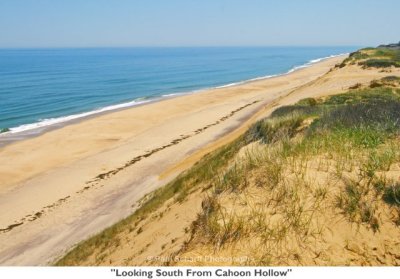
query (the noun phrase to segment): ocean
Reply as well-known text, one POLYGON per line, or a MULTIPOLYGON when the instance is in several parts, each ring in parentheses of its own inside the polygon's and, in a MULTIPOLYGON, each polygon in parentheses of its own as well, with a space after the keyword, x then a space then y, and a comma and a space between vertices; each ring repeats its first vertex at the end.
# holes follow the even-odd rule
POLYGON ((0 131, 4 134, 17 133, 64 122, 103 112, 137 105, 175 95, 191 93, 204 89, 229 86, 251 80, 284 74, 299 68, 308 66, 324 58, 354 51, 359 47, 206 47, 174 48, 109 48, 61 49, 0 49, 0 131))

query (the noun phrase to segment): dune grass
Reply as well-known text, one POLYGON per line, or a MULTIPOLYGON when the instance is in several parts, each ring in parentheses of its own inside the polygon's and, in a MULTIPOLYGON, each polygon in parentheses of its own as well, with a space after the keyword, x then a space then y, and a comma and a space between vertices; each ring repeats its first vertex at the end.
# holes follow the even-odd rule
POLYGON ((243 158, 240 167, 235 166, 225 170, 223 186, 216 185, 212 194, 203 205, 203 211, 192 227, 193 243, 209 243, 217 249, 233 243, 258 243, 257 251, 265 249, 265 253, 258 256, 253 264, 278 263, 272 259, 290 257, 290 253, 282 254, 288 246, 300 246, 311 241, 323 232, 323 226, 314 224, 323 207, 330 206, 337 209, 350 222, 370 228, 374 232, 378 232, 382 221, 377 214, 378 208, 384 202, 391 206, 400 206, 400 186, 379 174, 389 170, 393 164, 400 162, 400 145, 398 139, 400 132, 400 91, 384 87, 354 90, 322 100, 303 100, 294 105, 279 108, 268 118, 257 122, 244 136, 245 143, 258 142, 265 146, 243 158), (328 197, 329 186, 315 186, 307 177, 310 161, 318 157, 328 170, 331 166, 329 162, 333 160, 335 180, 340 180, 341 190, 334 194, 334 201, 329 205, 328 197), (225 201, 246 196, 246 187, 252 186, 265 189, 265 194, 256 202, 263 206, 246 206, 245 214, 240 207, 233 209, 225 201))
MULTIPOLYGON (((354 90, 322 100, 308 99, 303 100, 294 105, 282 107, 274 111, 271 116, 256 123, 240 138, 207 156, 170 183, 147 196, 135 213, 99 234, 79 244, 55 264, 58 265, 75 265, 83 262, 97 251, 102 252, 119 243, 118 234, 126 229, 140 233, 142 228, 134 226, 171 199, 181 202, 195 189, 202 185, 211 190, 207 199, 203 201, 202 212, 192 226, 193 239, 201 235, 202 241, 208 241, 217 248, 255 235, 263 240, 271 251, 279 254, 279 248, 290 237, 306 243, 311 235, 315 236, 321 233, 321 228, 314 228, 312 224, 315 212, 320 210, 328 192, 327 187, 321 187, 305 192, 310 186, 304 177, 309 159, 316 156, 324 156, 332 159, 336 162, 337 176, 343 179, 345 186, 336 196, 335 205, 349 221, 367 225, 374 231, 379 231, 380 222, 376 215, 376 206, 374 202, 377 198, 393 206, 398 206, 400 199, 400 185, 385 180, 377 175, 378 170, 388 170, 392 164, 400 161, 399 147, 395 140, 400 134, 400 91, 385 87, 354 90), (275 207, 281 217, 280 221, 272 225, 267 219, 266 208, 258 209, 254 208, 250 213, 251 218, 225 210, 220 198, 227 193, 243 193, 251 183, 267 190, 271 198, 265 203, 269 207, 275 207), (256 141, 266 146, 265 152, 249 154, 238 163, 233 160, 242 148, 256 141), (354 179, 345 179, 343 173, 347 170, 357 170, 358 174, 354 179), (313 195, 312 203, 306 203, 308 195, 313 195), (294 176, 290 182, 284 177, 290 174, 294 176)), ((259 263, 263 262, 265 258, 259 258, 259 263)))
POLYGON ((140 221, 145 219, 152 213, 161 207, 164 203, 173 198, 178 202, 183 201, 193 188, 200 185, 198 183, 205 183, 215 177, 215 176, 237 152, 243 146, 243 142, 240 138, 228 145, 223 147, 211 154, 207 155, 197 163, 190 169, 180 175, 174 180, 165 186, 151 193, 143 198, 138 208, 133 214, 100 233, 78 244, 63 257, 54 264, 59 266, 74 265, 78 265, 86 260, 90 256, 96 252, 100 253, 118 244, 118 234, 126 230, 131 231, 137 231, 138 234, 142 232, 143 228, 137 225, 140 221))
POLYGON ((338 67, 343 67, 349 64, 358 64, 366 68, 372 67, 377 68, 400 67, 400 49, 394 49, 382 47, 378 48, 367 48, 359 50, 350 54, 348 58, 343 61, 338 67))
MULTIPOLYGON (((327 210, 336 210, 348 221, 378 232, 383 222, 377 213, 382 204, 398 209, 400 215, 400 183, 386 177, 385 173, 395 164, 400 162, 400 90, 392 87, 393 83, 398 81, 397 77, 389 76, 377 82, 381 85, 354 89, 341 94, 319 99, 306 98, 293 105, 279 108, 273 112, 271 116, 256 123, 243 135, 233 142, 206 156, 170 183, 145 197, 135 213, 99 234, 79 244, 60 260, 55 265, 78 265, 83 263, 91 256, 105 251, 113 246, 119 245, 118 234, 126 230, 142 233, 140 222, 171 199, 178 203, 188 198, 194 190, 204 187, 207 197, 202 204, 202 211, 191 227, 191 238, 182 249, 201 243, 220 249, 228 244, 246 241, 257 243, 254 264, 277 264, 276 258, 301 257, 296 249, 302 245, 310 243, 323 233, 324 228, 317 218, 327 210), (323 184, 316 184, 309 172, 312 163, 317 172, 329 173, 329 179, 323 184), (240 200, 241 208, 229 207, 228 197, 240 200), (256 152, 248 151, 238 157, 240 152, 252 144, 259 144, 256 152), (263 193, 255 198, 247 193, 250 188, 260 189, 263 193), (332 190, 331 184, 339 185, 336 190, 332 190)), ((366 57, 362 52, 353 57, 366 57)), ((400 217, 392 222, 400 225, 400 217)))

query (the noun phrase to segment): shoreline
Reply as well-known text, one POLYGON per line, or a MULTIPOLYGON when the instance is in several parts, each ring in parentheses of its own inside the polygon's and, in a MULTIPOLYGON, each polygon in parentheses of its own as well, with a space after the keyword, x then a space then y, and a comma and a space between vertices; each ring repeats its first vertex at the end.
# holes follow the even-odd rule
MULTIPOLYGON (((133 212, 136 204, 144 195, 166 184, 194 163, 196 158, 229 140, 277 106, 295 102, 300 98, 309 97, 322 93, 337 92, 345 82, 331 83, 328 92, 314 85, 323 82, 331 68, 345 58, 337 57, 320 62, 286 75, 227 88, 208 90, 201 93, 184 96, 103 115, 49 132, 28 140, 20 141, 0 149, 0 157, 4 164, 0 164, 1 181, 0 186, 0 265, 46 265, 77 243, 115 223, 133 212)), ((350 86, 359 81, 358 78, 349 81, 350 86)))
POLYGON ((250 83, 288 75, 294 72, 311 66, 329 59, 348 55, 348 53, 334 55, 313 59, 299 66, 295 66, 283 73, 257 77, 249 79, 212 87, 208 87, 186 92, 172 93, 167 93, 156 97, 150 98, 146 100, 146 97, 141 97, 134 100, 104 107, 85 112, 53 118, 46 119, 33 123, 23 124, 15 127, 7 128, 11 130, 0 134, 0 149, 5 146, 20 141, 36 137, 48 132, 65 127, 65 126, 79 123, 83 121, 107 114, 143 106, 153 103, 160 102, 170 99, 195 94, 199 94, 205 91, 223 89, 243 85, 250 83), (145 99, 142 101, 137 102, 140 99, 145 99))

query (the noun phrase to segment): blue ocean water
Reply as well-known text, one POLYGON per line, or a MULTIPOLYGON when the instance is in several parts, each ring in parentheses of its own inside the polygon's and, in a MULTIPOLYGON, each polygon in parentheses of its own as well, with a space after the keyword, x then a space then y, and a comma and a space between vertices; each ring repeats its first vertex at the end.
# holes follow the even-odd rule
POLYGON ((195 90, 221 86, 261 77, 285 73, 293 69, 316 59, 354 51, 358 47, 205 47, 203 48, 98 48, 76 49, 0 49, 0 128, 10 128, 12 132, 21 131, 64 121, 107 110, 133 105, 170 94, 191 92, 195 90))

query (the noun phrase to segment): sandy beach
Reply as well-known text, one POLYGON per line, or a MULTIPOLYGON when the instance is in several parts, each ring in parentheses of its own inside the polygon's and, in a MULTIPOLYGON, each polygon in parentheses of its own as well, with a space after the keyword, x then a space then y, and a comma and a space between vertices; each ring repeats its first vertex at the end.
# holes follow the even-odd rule
POLYGON ((248 128, 254 122, 270 113, 272 108, 292 103, 304 98, 338 93, 357 83, 363 83, 385 74, 375 70, 363 71, 350 67, 331 72, 330 69, 343 60, 345 55, 322 61, 289 74, 230 87, 208 90, 199 93, 172 98, 142 106, 104 114, 48 132, 39 136, 10 144, 0 149, 0 265, 48 265, 75 244, 100 231, 133 212, 137 201, 146 194, 168 182, 194 163, 205 154, 232 140, 248 128))

